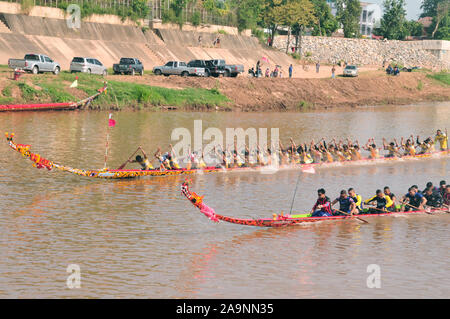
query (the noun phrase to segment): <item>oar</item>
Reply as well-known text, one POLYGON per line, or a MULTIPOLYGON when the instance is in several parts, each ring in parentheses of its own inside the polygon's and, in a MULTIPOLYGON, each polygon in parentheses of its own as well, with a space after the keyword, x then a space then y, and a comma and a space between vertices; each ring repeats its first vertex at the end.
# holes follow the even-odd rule
POLYGON ((368 223, 369 225, 369 222, 361 218, 356 216, 349 213, 347 213, 343 211, 336 209, 335 210, 346 215, 348 215, 354 217, 359 220, 365 223, 368 223))
POLYGON ((130 160, 139 150, 139 147, 127 160, 127 161, 122 164, 118 169, 119 170, 123 169, 125 166, 130 160))
POLYGON ((385 210, 375 207, 370 207, 370 209, 374 209, 380 211, 384 213, 389 213, 389 211, 385 210))
MULTIPOLYGON (((415 209, 420 210, 419 208, 414 206, 407 203, 404 204, 407 205, 415 209)), ((433 215, 432 214, 431 212, 428 212, 425 210, 424 209, 425 213, 433 215)))

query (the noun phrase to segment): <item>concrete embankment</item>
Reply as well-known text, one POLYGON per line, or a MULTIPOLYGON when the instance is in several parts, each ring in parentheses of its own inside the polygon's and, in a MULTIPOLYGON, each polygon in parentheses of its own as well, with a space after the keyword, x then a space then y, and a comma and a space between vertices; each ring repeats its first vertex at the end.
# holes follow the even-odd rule
POLYGON ((246 68, 253 66, 263 57, 269 58, 271 68, 278 64, 287 68, 294 60, 281 52, 262 47, 254 37, 242 35, 228 34, 220 34, 220 47, 213 47, 213 42, 219 33, 192 31, 182 31, 170 28, 152 29, 144 30, 136 26, 82 21, 80 29, 69 29, 66 20, 62 19, 7 13, 0 13, 0 21, 4 27, 0 29, 0 64, 6 64, 10 57, 19 58, 30 52, 41 53, 49 55, 61 64, 63 69, 68 69, 72 58, 76 56, 89 56, 98 58, 109 68, 122 57, 132 56, 140 59, 148 70, 169 60, 177 60, 188 61, 192 59, 224 59, 229 63, 234 63, 244 64, 246 68), (202 41, 197 41, 201 35, 202 41))

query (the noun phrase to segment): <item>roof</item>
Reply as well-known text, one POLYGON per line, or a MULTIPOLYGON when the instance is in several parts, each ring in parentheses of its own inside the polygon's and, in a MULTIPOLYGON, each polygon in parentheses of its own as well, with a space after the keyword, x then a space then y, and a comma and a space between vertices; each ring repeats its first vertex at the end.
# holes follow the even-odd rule
POLYGON ((430 26, 432 24, 433 20, 433 18, 431 17, 425 17, 421 18, 417 21, 420 23, 426 28, 430 26))

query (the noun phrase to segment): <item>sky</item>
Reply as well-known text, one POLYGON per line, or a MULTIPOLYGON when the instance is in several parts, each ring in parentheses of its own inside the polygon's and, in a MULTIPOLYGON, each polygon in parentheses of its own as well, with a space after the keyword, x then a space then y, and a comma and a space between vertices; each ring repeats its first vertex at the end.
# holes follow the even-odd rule
MULTIPOLYGON (((406 3, 407 17, 408 20, 417 20, 422 11, 420 8, 421 4, 422 4, 422 0, 405 0, 406 3)), ((382 8, 383 0, 363 0, 366 2, 372 3, 376 3, 380 5, 382 8)))

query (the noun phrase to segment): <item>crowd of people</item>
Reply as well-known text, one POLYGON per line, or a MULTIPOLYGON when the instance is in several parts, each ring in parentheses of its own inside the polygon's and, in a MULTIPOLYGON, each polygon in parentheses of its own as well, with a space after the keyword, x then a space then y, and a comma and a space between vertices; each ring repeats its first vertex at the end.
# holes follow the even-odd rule
MULTIPOLYGON (((325 163, 354 161, 363 159, 363 152, 367 152, 370 159, 410 156, 435 152, 437 143, 438 150, 445 151, 448 145, 448 136, 438 129, 434 138, 430 136, 421 141, 420 136, 405 138, 401 138, 399 143, 395 138, 389 143, 384 137, 379 147, 376 143, 374 138, 370 138, 363 146, 357 140, 353 142, 349 139, 337 141, 333 139, 327 142, 323 137, 319 142, 302 143, 298 145, 290 138, 290 145, 285 147, 280 141, 278 147, 262 149, 257 145, 253 150, 246 146, 239 149, 235 140, 233 149, 230 145, 224 148, 220 145, 216 147, 208 154, 189 150, 187 157, 183 159, 187 169, 200 169, 212 166, 218 168, 251 167, 278 165, 282 166, 300 164, 325 163)), ((142 155, 137 155, 134 160, 130 159, 127 163, 138 163, 143 170, 160 170, 181 169, 172 145, 169 145, 169 151, 163 152, 159 146, 153 157, 158 161, 159 167, 155 168, 141 146, 132 156, 138 151, 142 151, 142 155)))
POLYGON ((417 185, 411 186, 406 194, 399 198, 386 186, 383 190, 378 189, 373 197, 363 201, 361 195, 357 194, 354 188, 350 188, 347 190, 342 190, 337 198, 332 201, 326 195, 326 191, 322 188, 318 190, 318 198, 315 204, 311 210, 311 217, 339 216, 344 215, 373 214, 382 214, 396 212, 421 211, 429 209, 450 209, 450 184, 447 184, 445 180, 439 182, 439 187, 435 187, 432 182, 428 182, 424 190, 420 191, 417 185), (339 209, 333 209, 333 206, 339 202, 339 209))

